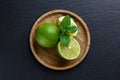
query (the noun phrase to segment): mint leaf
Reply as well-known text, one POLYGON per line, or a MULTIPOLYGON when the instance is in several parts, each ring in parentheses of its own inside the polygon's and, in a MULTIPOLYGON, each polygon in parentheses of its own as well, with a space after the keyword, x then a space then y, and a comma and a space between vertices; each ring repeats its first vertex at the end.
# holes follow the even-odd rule
POLYGON ((70 26, 67 28, 67 32, 73 33, 77 31, 77 27, 75 26, 70 26))
POLYGON ((61 32, 66 32, 67 30, 67 29, 64 25, 60 25, 60 28, 61 32))
POLYGON ((70 37, 67 35, 62 33, 61 35, 60 33, 60 42, 67 47, 68 47, 70 41, 70 37))
POLYGON ((65 26, 65 27, 70 26, 71 23, 70 16, 68 15, 64 17, 60 25, 65 26))

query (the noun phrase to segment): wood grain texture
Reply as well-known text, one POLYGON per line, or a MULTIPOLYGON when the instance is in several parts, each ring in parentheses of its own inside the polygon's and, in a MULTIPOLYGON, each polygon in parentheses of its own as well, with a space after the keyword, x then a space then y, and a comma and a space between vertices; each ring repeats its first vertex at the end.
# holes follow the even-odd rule
POLYGON ((75 66, 81 62, 85 57, 89 49, 90 43, 90 34, 86 24, 85 23, 81 18, 74 13, 69 11, 63 10, 54 10, 49 12, 48 12, 43 15, 36 21, 31 30, 30 37, 30 46, 33 53, 33 54, 38 61, 45 66, 52 69, 57 70, 64 70, 69 69, 75 66), (35 31, 38 26, 43 23, 52 23, 56 24, 57 19, 61 16, 65 16, 63 15, 70 15, 71 19, 72 17, 73 19, 76 23, 78 27, 78 33, 76 37, 75 37, 79 43, 81 47, 81 52, 78 58, 74 60, 68 61, 69 60, 65 60, 59 57, 56 51, 56 47, 50 48, 44 48, 38 45, 35 40, 35 31))

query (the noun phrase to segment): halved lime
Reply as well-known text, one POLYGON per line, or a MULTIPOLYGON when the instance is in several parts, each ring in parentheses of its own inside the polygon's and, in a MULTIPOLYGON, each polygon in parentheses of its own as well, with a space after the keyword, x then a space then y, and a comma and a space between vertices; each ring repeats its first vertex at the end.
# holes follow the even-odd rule
MULTIPOLYGON (((58 26, 60 25, 65 16, 61 16, 58 20, 57 22, 58 26)), ((71 26, 76 26, 77 28, 77 26, 73 19, 71 18, 70 17, 71 22, 71 26)), ((78 32, 78 29, 76 32, 72 33, 67 33, 71 36, 76 36, 78 32)))
POLYGON ((58 52, 59 55, 63 58, 67 60, 71 60, 76 59, 79 55, 81 50, 80 46, 78 42, 75 38, 71 37, 70 38, 70 42, 68 46, 69 47, 64 46, 60 41, 57 46, 58 52))

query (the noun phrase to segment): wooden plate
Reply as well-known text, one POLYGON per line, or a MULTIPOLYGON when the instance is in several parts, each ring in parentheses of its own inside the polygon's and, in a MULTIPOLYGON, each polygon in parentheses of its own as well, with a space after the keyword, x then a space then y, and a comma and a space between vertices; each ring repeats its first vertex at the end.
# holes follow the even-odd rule
POLYGON ((30 46, 33 54, 38 61, 45 66, 51 69, 58 70, 64 70, 69 69, 75 66, 81 62, 85 57, 89 49, 90 43, 90 35, 87 25, 85 23, 79 16, 72 12, 65 10, 52 10, 54 11, 50 11, 46 13, 40 17, 39 18, 34 24, 31 30, 30 37, 30 46), (56 47, 52 48, 44 48, 38 45, 35 40, 34 35, 35 37, 35 31, 38 26, 39 25, 43 23, 52 23, 56 24, 57 19, 61 16, 65 16, 63 15, 70 15, 71 19, 72 17, 73 19, 76 23, 78 27, 78 33, 76 37, 75 37, 80 44, 81 46, 81 53, 77 59, 70 61, 65 60, 59 57, 56 51, 56 47))

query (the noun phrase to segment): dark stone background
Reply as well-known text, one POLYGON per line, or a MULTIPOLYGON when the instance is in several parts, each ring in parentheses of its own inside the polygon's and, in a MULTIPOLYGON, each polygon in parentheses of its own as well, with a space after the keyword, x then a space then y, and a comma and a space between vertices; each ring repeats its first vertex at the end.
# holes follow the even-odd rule
POLYGON ((0 0, 0 80, 120 80, 120 0, 0 0), (29 36, 31 28, 34 23, 38 18, 40 16, 46 12, 55 9, 62 9, 69 10, 76 13, 84 19, 84 20, 87 24, 91 34, 91 45, 88 54, 82 63, 73 68, 69 70, 63 71, 55 71, 47 68, 40 64, 33 56, 29 46, 29 36))

